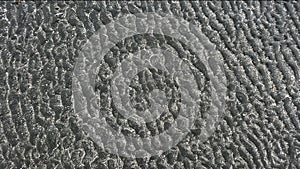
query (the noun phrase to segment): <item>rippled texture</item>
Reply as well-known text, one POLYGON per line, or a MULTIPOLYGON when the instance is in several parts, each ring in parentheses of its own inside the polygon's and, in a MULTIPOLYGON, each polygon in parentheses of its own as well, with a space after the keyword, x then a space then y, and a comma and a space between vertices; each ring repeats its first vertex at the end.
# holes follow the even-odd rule
POLYGON ((300 55, 299 20, 300 2, 294 2, 182 2, 178 3, 160 2, 145 2, 96 2, 92 3, 80 2, 60 2, 56 3, 44 2, 39 3, 27 2, 0 2, 0 104, 0 168, 135 168, 231 168, 300 168, 300 143, 299 124, 300 94, 299 77, 300 55), (188 20, 202 24, 202 31, 217 47, 224 59, 227 78, 229 83, 228 92, 227 116, 222 120, 215 133, 209 140, 201 144, 197 142, 197 132, 192 132, 185 141, 160 156, 147 159, 126 159, 105 153, 80 130, 73 110, 71 88, 72 70, 81 45, 99 28, 99 22, 108 23, 114 18, 125 13, 152 12, 160 11, 171 12, 188 20))

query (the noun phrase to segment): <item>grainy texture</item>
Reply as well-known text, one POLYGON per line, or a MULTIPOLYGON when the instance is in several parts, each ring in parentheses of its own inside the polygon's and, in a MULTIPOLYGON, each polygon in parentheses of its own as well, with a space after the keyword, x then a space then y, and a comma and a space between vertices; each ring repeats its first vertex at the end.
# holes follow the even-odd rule
POLYGON ((299 126, 300 98, 299 72, 300 60, 300 23, 299 18, 300 2, 211 2, 182 2, 178 3, 160 2, 59 2, 55 3, 45 2, 23 2, 17 3, 0 1, 0 149, 0 168, 102 168, 239 168, 300 168, 300 130, 299 126), (99 22, 108 23, 115 17, 128 13, 160 11, 170 12, 201 24, 203 33, 215 44, 225 60, 225 69, 228 82, 228 93, 227 114, 221 122, 213 136, 204 143, 198 143, 195 134, 190 134, 185 141, 162 155, 148 159, 134 159, 122 158, 105 153, 85 135, 78 125, 71 100, 72 70, 81 45, 99 28, 99 22))

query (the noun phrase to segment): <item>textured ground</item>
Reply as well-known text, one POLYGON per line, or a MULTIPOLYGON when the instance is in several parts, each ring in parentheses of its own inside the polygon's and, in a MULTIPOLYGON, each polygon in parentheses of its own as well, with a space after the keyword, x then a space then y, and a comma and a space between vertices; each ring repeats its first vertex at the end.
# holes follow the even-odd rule
POLYGON ((38 3, 28 2, 17 3, 0 1, 0 153, 0 168, 101 168, 262 168, 300 168, 300 80, 300 36, 300 2, 182 2, 178 3, 162 2, 112 2, 108 3, 102 2, 89 3, 81 2, 38 3), (215 132, 207 142, 197 143, 193 132, 187 140, 162 155, 148 159, 133 159, 123 158, 105 153, 82 132, 75 116, 71 99, 72 75, 72 69, 81 44, 93 34, 99 27, 99 22, 108 23, 114 18, 124 13, 162 11, 170 12, 201 24, 203 33, 215 44, 225 60, 225 69, 228 82, 228 94, 227 113, 215 132))

